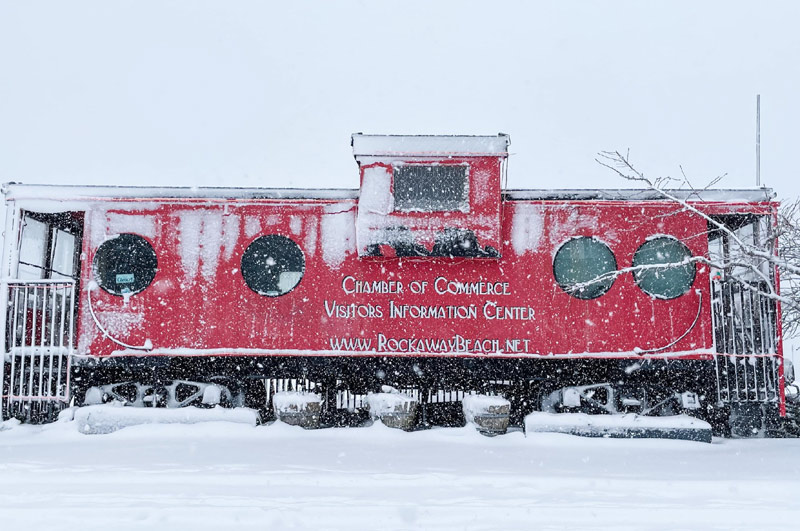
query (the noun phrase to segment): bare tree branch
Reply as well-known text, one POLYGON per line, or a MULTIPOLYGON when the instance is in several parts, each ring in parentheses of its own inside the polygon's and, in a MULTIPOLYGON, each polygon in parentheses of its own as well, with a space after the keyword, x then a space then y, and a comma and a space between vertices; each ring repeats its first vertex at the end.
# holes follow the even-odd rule
MULTIPOLYGON (((711 228, 724 234, 733 245, 729 258, 723 261, 712 260, 710 256, 691 257, 691 262, 704 264, 723 271, 738 271, 741 277, 745 272, 762 281, 758 287, 742 278, 738 279, 743 287, 781 303, 783 310, 784 335, 800 334, 800 199, 780 207, 777 225, 769 236, 758 242, 751 243, 743 240, 737 232, 695 206, 687 199, 679 198, 666 187, 672 183, 678 182, 691 190, 690 198, 695 197, 698 201, 702 201, 702 192, 719 182, 725 175, 716 176, 706 187, 696 189, 681 166, 682 181, 668 177, 649 178, 631 163, 629 150, 624 154, 618 151, 605 151, 598 153, 596 161, 622 178, 657 192, 663 197, 706 220, 711 228), (781 295, 774 288, 773 273, 781 279, 781 295), (776 252, 776 240, 780 242, 779 252, 776 252)), ((627 272, 632 272, 637 268, 627 268, 613 273, 614 277, 627 272)), ((678 268, 681 264, 667 264, 678 268)))

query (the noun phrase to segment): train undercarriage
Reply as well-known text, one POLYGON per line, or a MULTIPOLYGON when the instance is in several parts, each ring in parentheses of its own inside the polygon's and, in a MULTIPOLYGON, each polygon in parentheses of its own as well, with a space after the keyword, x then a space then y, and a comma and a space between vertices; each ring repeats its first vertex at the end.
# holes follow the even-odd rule
POLYGON ((615 415, 632 414, 651 417, 691 416, 708 422, 717 436, 785 436, 797 433, 791 417, 780 419, 778 400, 765 400, 774 382, 764 381, 758 400, 726 403, 720 399, 716 361, 684 360, 533 359, 341 357, 218 357, 204 359, 171 357, 123 357, 101 360, 84 358, 72 367, 71 387, 74 405, 90 405, 113 402, 130 407, 247 407, 258 411, 262 424, 275 420, 274 395, 283 392, 313 393, 321 397, 321 426, 360 426, 371 423, 367 395, 389 388, 411 397, 419 406, 412 429, 424 429, 436 426, 463 426, 466 422, 462 405, 465 396, 472 394, 502 396, 510 402, 510 426, 523 429, 525 416, 533 412, 615 415))

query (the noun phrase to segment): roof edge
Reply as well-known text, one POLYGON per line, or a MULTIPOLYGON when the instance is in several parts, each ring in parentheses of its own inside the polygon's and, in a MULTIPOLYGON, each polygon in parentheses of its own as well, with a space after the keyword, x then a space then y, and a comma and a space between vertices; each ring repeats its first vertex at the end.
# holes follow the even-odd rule
POLYGON ((299 188, 260 188, 238 187, 182 187, 79 185, 61 185, 6 183, 1 188, 7 200, 23 199, 47 199, 80 200, 126 198, 149 199, 240 199, 248 200, 267 199, 301 200, 305 199, 318 200, 331 200, 354 199, 358 198, 358 189, 328 188, 309 189, 299 188))
MULTIPOLYGON (((25 184, 12 182, 1 185, 7 200, 30 199, 60 200, 123 199, 129 198, 142 199, 206 199, 255 200, 264 199, 287 200, 345 200, 358 199, 359 189, 329 188, 303 189, 299 188, 192 187, 117 186, 97 185, 65 185, 25 184)), ((669 201, 659 190, 645 189, 507 189, 502 192, 504 200, 533 200, 588 201, 592 200, 641 201, 669 201)), ((762 187, 749 189, 664 190, 679 200, 718 202, 771 202, 777 196, 771 188, 762 187)))
POLYGON ((680 200, 691 201, 722 202, 772 202, 776 196, 775 192, 770 188, 763 187, 748 189, 710 189, 702 190, 666 189, 662 192, 654 189, 560 189, 546 190, 524 189, 508 189, 503 191, 504 200, 570 200, 577 201, 600 200, 631 201, 667 201, 671 200, 665 193, 680 200))

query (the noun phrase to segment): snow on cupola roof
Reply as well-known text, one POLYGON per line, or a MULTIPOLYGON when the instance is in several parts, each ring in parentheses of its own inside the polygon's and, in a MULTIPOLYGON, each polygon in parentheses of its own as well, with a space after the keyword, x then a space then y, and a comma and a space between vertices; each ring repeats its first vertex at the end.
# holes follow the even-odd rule
POLYGON ((360 133, 352 134, 352 141, 353 153, 356 159, 363 157, 391 157, 450 156, 454 155, 463 157, 478 156, 506 156, 510 139, 509 135, 502 133, 492 136, 440 135, 367 135, 360 133))

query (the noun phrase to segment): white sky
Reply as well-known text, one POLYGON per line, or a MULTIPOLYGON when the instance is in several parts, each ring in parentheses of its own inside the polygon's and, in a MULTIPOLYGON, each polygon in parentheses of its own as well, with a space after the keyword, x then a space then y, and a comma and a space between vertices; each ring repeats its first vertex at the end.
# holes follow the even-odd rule
POLYGON ((800 121, 800 2, 638 2, 339 1, 335 2, 191 1, 0 1, 0 181, 60 183, 356 187, 358 179, 348 140, 351 132, 493 134, 500 131, 511 134, 513 155, 509 167, 509 187, 621 187, 627 185, 593 161, 598 150, 631 148, 633 160, 650 175, 678 175, 680 163, 697 186, 724 172, 723 187, 754 186, 755 94, 762 93, 762 177, 784 197, 800 195, 794 160, 800 121))

